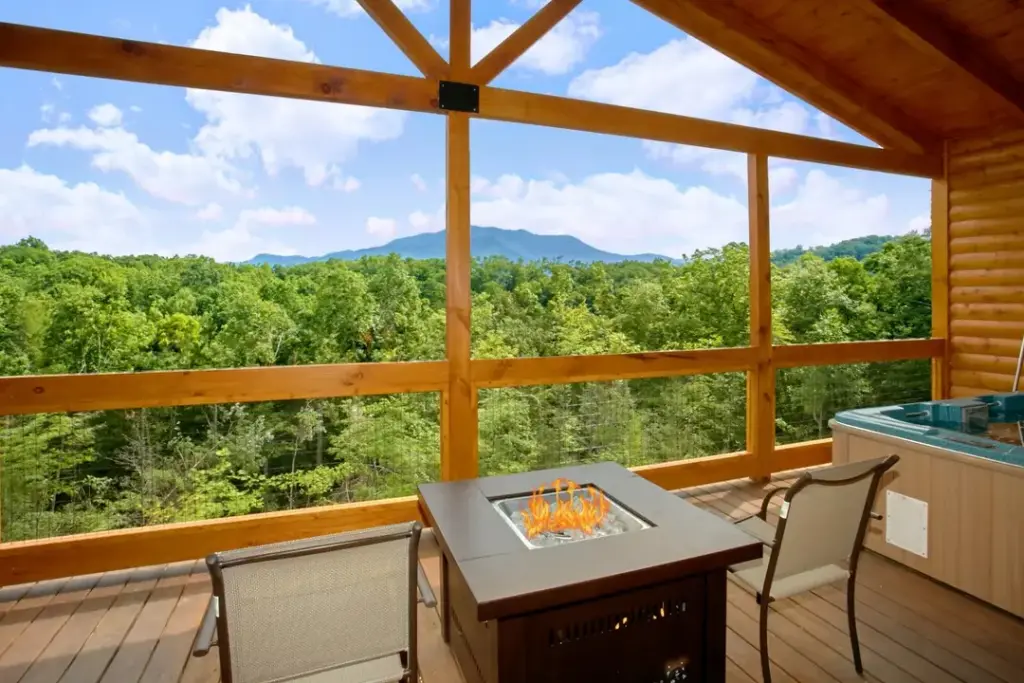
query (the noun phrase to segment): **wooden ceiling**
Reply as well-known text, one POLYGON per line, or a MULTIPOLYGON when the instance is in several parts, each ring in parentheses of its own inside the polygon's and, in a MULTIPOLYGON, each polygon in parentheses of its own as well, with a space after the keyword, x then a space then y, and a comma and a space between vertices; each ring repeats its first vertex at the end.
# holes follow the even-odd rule
POLYGON ((884 146, 916 151, 933 148, 938 140, 1024 128, 1024 0, 632 0, 681 29, 726 54, 884 146))

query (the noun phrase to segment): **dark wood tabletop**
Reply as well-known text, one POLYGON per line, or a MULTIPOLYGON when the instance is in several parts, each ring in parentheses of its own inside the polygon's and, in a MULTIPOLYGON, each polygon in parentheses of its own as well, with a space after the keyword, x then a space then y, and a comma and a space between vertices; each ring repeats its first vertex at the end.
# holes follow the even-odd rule
POLYGON ((615 463, 600 463, 486 478, 419 485, 420 504, 448 561, 456 563, 476 602, 479 620, 484 621, 593 598, 625 590, 715 570, 761 557, 762 544, 722 519, 700 509, 615 463), (556 478, 569 478, 582 486, 593 484, 620 505, 651 524, 652 528, 545 548, 528 548, 491 504, 492 499, 531 493, 537 487, 550 484, 556 478))

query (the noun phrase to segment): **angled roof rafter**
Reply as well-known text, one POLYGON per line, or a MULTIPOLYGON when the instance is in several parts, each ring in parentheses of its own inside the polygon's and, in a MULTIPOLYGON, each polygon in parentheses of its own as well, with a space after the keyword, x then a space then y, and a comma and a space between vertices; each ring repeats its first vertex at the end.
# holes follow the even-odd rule
POLYGON ((401 9, 396 6, 392 0, 356 0, 367 13, 384 31, 392 41, 413 63, 425 77, 437 79, 445 78, 449 71, 449 65, 411 22, 401 9))
MULTIPOLYGON (((0 66, 108 79, 369 106, 439 114, 438 80, 129 40, 0 22, 0 66)), ((941 177, 943 167, 941 154, 923 154, 877 148, 683 116, 581 100, 480 86, 480 111, 472 116, 484 119, 522 123, 743 152, 924 177, 941 177)), ((453 59, 453 77, 469 74, 468 59, 453 59)), ((461 49, 468 58, 468 35, 461 49)), ((459 20, 468 27, 468 15, 459 20)))
POLYGON ((471 70, 471 81, 481 85, 487 85, 521 57, 574 9, 580 4, 582 0, 552 0, 541 8, 529 19, 479 61, 471 70))
POLYGON ((1005 102, 1013 108, 1018 119, 1024 122, 1024 83, 1019 82, 1005 69, 988 58, 982 50, 978 40, 959 32, 922 8, 906 0, 855 0, 863 7, 882 20, 885 26, 892 30, 908 43, 924 53, 937 57, 956 68, 1005 102))
POLYGON ((807 50, 763 24, 735 5, 717 0, 631 0, 635 4, 731 58, 884 147, 894 148, 916 153, 937 150, 940 143, 935 136, 905 114, 884 102, 883 98, 831 68, 807 50))

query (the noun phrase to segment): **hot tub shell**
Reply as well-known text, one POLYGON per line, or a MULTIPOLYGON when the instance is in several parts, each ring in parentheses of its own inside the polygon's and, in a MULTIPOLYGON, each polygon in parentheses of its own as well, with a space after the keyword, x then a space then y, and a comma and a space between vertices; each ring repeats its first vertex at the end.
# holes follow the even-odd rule
MULTIPOLYGON (((865 542, 867 548, 1016 615, 1024 618, 1024 465, 1015 449, 981 444, 976 437, 961 436, 944 439, 947 431, 885 419, 887 414, 900 406, 841 412, 830 423, 833 433, 833 463, 842 464, 898 453, 900 460, 873 508, 881 514, 882 520, 872 521, 865 542), (928 506, 924 514, 925 554, 902 548, 898 536, 907 529, 887 529, 887 525, 906 525, 908 520, 886 509, 889 499, 902 503, 907 499, 890 496, 889 491, 908 497, 915 510, 921 511, 920 501, 928 506)), ((931 404, 915 404, 914 409, 931 404)))

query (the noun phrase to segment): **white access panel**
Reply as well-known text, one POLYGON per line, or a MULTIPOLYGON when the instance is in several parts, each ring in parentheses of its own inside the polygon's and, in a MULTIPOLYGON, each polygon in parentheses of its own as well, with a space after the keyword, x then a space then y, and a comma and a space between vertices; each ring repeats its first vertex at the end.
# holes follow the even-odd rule
POLYGON ((928 503, 893 491, 886 491, 886 520, 885 539, 887 543, 925 558, 928 558, 928 503))

